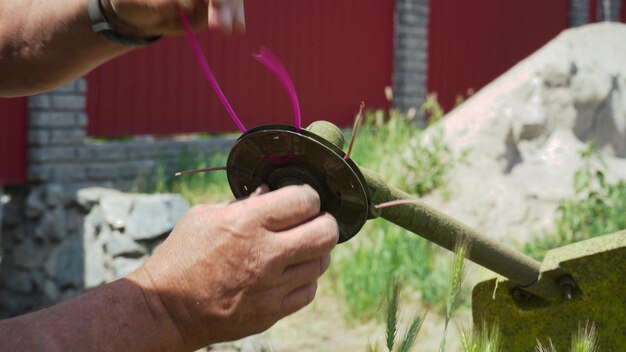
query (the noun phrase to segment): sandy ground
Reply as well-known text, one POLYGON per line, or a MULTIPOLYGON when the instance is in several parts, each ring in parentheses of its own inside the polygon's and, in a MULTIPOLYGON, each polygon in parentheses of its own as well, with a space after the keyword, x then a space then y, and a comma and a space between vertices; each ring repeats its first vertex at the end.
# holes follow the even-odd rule
MULTIPOLYGON (((364 323, 348 323, 343 314, 343 298, 338 296, 333 292, 327 279, 323 279, 320 283, 317 296, 312 304, 300 311, 282 320, 266 332, 237 342, 213 346, 210 351, 224 352, 237 351, 259 351, 261 346, 268 346, 277 352, 306 351, 316 352, 335 351, 367 351, 368 342, 377 343, 382 350, 385 332, 385 327, 382 321, 372 321, 364 323)), ((443 319, 437 312, 428 312, 424 323, 418 336, 415 351, 438 351, 443 329, 443 319)), ((461 307, 450 324, 447 336, 446 351, 462 351, 459 339, 459 329, 471 326, 471 313, 468 307, 461 307)), ((404 302, 403 317, 399 335, 403 333, 407 322, 414 312, 424 312, 424 308, 417 302, 404 302)), ((380 315, 384 314, 381 309, 380 315)))

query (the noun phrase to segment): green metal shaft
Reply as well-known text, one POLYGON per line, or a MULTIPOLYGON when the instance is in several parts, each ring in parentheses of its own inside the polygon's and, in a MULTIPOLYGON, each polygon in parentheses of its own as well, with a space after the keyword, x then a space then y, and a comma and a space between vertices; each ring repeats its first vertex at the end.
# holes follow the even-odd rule
MULTIPOLYGON (((470 248, 468 259, 507 278, 523 286, 531 285, 538 279, 540 272, 540 263, 507 246, 486 237, 466 225, 423 203, 413 203, 382 209, 380 216, 393 223, 425 238, 447 249, 453 251, 458 240, 462 237, 469 242, 470 248)), ((360 168, 365 177, 373 204, 380 204, 395 200, 415 198, 410 195, 386 184, 384 180, 373 172, 366 169, 360 168)))

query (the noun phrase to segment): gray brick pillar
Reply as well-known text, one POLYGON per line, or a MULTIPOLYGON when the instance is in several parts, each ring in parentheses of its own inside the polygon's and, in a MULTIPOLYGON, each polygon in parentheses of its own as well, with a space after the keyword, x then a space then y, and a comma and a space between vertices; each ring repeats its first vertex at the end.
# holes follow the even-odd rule
POLYGON ((589 0, 570 0, 569 21, 569 27, 575 27, 583 25, 589 23, 589 0))
POLYGON ((426 95, 428 35, 428 15, 429 11, 428 0, 396 0, 395 15, 394 58, 393 87, 393 106, 405 112, 415 108, 418 113, 426 95))
POLYGON ((81 78, 55 90, 29 98, 28 167, 28 178, 30 182, 41 183, 59 181, 64 182, 71 181, 75 178, 85 178, 81 173, 81 169, 76 163, 79 149, 86 135, 87 117, 85 113, 87 88, 85 79, 81 78))
POLYGON ((620 20, 621 0, 598 0, 598 21, 604 21, 619 22, 620 20))

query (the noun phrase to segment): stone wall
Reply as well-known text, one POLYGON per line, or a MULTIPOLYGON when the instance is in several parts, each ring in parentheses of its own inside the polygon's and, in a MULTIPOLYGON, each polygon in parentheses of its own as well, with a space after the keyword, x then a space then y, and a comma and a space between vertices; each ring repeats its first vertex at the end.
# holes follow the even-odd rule
POLYGON ((156 195, 126 194, 116 190, 100 188, 86 188, 77 191, 55 184, 32 188, 29 192, 14 193, 11 200, 5 207, 6 215, 2 237, 4 254, 0 268, 0 318, 17 315, 51 305, 73 297, 88 289, 93 288, 129 273, 141 265, 169 233, 187 208, 185 201, 177 195, 156 195))
POLYGON ((396 0, 395 19, 394 50, 393 95, 393 106, 405 112, 414 109, 419 112, 426 94, 428 35, 428 17, 429 9, 427 0, 396 0))
POLYGON ((0 285, 0 317, 11 316, 54 304, 128 273, 142 263, 171 229, 187 206, 179 196, 167 195, 132 195, 122 193, 118 190, 129 190, 151 178, 158 166, 164 166, 166 174, 172 174, 182 156, 205 156, 209 158, 216 153, 228 151, 235 138, 190 139, 184 140, 141 137, 128 141, 110 141, 94 140, 87 137, 86 93, 88 88, 85 79, 81 78, 55 90, 29 98, 28 149, 28 185, 4 188, 10 202, 4 205, 0 231, 1 246, 0 285), (117 190, 85 188, 93 186, 113 187, 117 190))

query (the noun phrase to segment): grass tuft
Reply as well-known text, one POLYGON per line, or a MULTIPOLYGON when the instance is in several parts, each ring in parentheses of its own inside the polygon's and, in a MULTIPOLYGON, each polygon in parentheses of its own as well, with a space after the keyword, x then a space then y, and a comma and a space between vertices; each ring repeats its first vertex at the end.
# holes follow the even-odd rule
POLYGON ((415 344, 417 337, 422 325, 423 321, 422 316, 416 315, 412 320, 410 325, 406 332, 399 348, 399 352, 408 352, 412 350, 415 344))
POLYGON ((581 324, 579 324, 578 331, 572 335, 572 340, 570 350, 572 352, 595 352, 599 351, 599 343, 596 328, 594 323, 587 321, 584 326, 581 324))
POLYGON ((501 336, 499 326, 496 322, 488 327, 487 324, 484 320, 479 326, 474 327, 473 331, 461 330, 461 343, 464 352, 497 352, 501 351, 501 336))
POLYGON ((450 283, 447 297, 443 332, 439 350, 441 352, 445 352, 445 344, 448 326, 453 314, 456 310, 459 296, 466 272, 467 259, 469 255, 470 247, 470 241, 465 237, 460 237, 455 245, 455 254, 453 258, 452 271, 450 277, 450 283))
POLYGON ((394 344, 396 339, 398 318, 399 312, 398 313, 399 305, 400 283, 394 282, 390 291, 387 298, 386 330, 386 345, 389 351, 393 351, 394 344))

